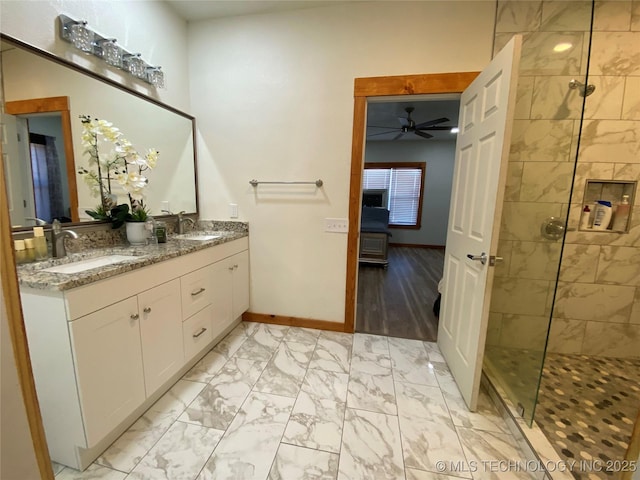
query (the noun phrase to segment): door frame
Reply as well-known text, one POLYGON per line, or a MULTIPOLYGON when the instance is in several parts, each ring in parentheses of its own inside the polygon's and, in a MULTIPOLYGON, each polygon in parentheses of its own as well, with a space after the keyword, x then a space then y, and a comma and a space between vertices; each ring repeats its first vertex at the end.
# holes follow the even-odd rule
POLYGON ((462 93, 480 73, 476 71, 432 74, 356 78, 354 82, 354 118, 353 122, 348 215, 349 221, 347 245, 345 300, 345 315, 344 332, 353 333, 355 329, 355 317, 356 313, 360 210, 365 141, 367 98, 371 97, 434 94, 441 94, 462 93))
MULTIPOLYGON (((9 332, 19 383, 20 391, 23 401, 36 461, 42 480, 53 480, 54 476, 35 386, 22 312, 17 273, 13 248, 13 242, 9 214, 5 181, 4 162, 0 161, 0 239, 0 256, 2 263, 1 276, 2 291, 9 327, 9 332)), ((0 154, 3 147, 0 143, 0 154)))
POLYGON ((52 97, 13 101, 7 101, 5 104, 5 113, 13 115, 26 115, 42 113, 59 113, 61 116, 61 123, 64 145, 66 168, 65 174, 67 178, 68 184, 70 207, 70 216, 73 222, 79 222, 77 185, 76 178, 76 170, 74 156, 70 115, 70 101, 68 96, 62 96, 58 97, 52 97))

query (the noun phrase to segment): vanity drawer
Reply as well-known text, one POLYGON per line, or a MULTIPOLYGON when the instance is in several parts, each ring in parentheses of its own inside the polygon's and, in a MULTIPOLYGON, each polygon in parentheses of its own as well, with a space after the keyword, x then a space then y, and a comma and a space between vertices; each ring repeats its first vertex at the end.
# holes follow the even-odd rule
POLYGON ((190 360, 213 340, 212 321, 212 306, 210 305, 183 322, 183 335, 185 362, 190 360))
POLYGON ((211 286, 210 271, 208 267, 205 267, 183 276, 180 278, 181 286, 182 320, 186 320, 205 307, 211 304, 211 286))

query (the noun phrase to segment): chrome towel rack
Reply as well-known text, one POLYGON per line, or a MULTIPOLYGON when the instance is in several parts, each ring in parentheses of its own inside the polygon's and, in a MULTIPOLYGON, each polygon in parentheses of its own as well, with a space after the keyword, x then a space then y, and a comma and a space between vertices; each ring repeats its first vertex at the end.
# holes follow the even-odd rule
POLYGON ((260 184, 267 184, 290 185, 310 185, 314 184, 318 187, 323 187, 323 180, 319 179, 311 182, 301 181, 260 181, 253 179, 248 182, 254 187, 256 187, 260 184))

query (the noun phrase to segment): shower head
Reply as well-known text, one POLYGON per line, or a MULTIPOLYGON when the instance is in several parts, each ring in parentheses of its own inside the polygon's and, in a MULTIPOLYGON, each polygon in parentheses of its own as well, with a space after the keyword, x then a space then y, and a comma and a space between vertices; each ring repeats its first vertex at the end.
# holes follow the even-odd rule
POLYGON ((580 96, 584 97, 592 94, 595 90, 595 85, 591 84, 586 85, 582 83, 575 79, 572 79, 569 83, 569 89, 580 89, 580 96))

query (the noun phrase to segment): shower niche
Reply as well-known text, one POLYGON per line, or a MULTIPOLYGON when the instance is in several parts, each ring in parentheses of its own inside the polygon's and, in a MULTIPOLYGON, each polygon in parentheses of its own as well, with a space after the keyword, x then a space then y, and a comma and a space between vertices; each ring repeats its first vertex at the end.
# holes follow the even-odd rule
POLYGON ((628 233, 630 227, 638 181, 587 179, 579 227, 580 231, 611 233, 628 233), (601 211, 610 207, 611 211, 604 226, 600 218, 605 214, 601 211), (603 201, 604 209, 597 204, 603 201))

